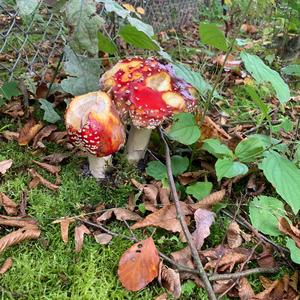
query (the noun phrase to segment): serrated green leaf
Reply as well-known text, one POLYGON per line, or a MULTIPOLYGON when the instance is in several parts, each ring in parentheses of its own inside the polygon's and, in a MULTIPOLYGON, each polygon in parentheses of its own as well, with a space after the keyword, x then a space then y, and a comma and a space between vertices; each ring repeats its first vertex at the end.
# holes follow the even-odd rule
POLYGON ((186 193, 191 195, 197 199, 197 200, 201 200, 202 199, 210 194, 213 186, 211 182, 197 182, 191 185, 186 188, 186 193))
POLYGON ((243 175, 247 173, 248 172, 248 168, 246 165, 239 162, 236 162, 228 158, 224 158, 222 159, 218 159, 215 165, 216 172, 218 180, 219 181, 224 177, 228 178, 232 178, 239 175, 243 175))
POLYGON ((279 200, 273 197, 264 196, 260 196, 254 198, 249 205, 249 214, 251 221, 252 225, 258 230, 265 234, 271 235, 276 236, 283 234, 278 230, 278 218, 285 216, 284 204, 279 200))
POLYGON ((283 157, 279 154, 273 151, 272 152, 268 152, 266 156, 263 160, 259 166, 263 172, 268 181, 273 185, 277 192, 290 206, 295 214, 299 213, 300 207, 300 171, 293 162, 283 157))
POLYGON ((44 99, 39 100, 39 101, 41 104, 41 109, 44 110, 44 114, 43 119, 44 120, 50 123, 55 123, 61 119, 61 118, 57 112, 54 109, 52 104, 46 100, 44 99))
POLYGON ((101 61, 98 59, 91 59, 84 56, 77 55, 69 46, 66 46, 64 50, 66 58, 65 66, 65 70, 69 77, 61 82, 61 86, 65 92, 67 92, 73 95, 81 95, 90 92, 99 90, 99 78, 101 61))
POLYGON ((117 47, 115 43, 108 37, 103 34, 103 33, 99 31, 98 34, 98 46, 99 50, 100 50, 106 53, 113 54, 117 53, 117 47))
POLYGON ((18 87, 17 82, 15 81, 11 81, 3 84, 0 88, 0 92, 3 96, 5 99, 10 100, 12 97, 21 95, 22 94, 18 87))
POLYGON ((245 65, 246 69, 254 78, 258 83, 270 82, 276 92, 277 97, 281 103, 286 103, 290 98, 290 91, 288 86, 283 80, 277 72, 266 65, 264 63, 258 56, 249 54, 243 51, 240 55, 245 65))
POLYGON ((259 158, 263 155, 264 149, 264 147, 260 139, 255 136, 251 136, 241 141, 237 146, 235 150, 235 154, 239 159, 242 162, 252 162, 259 158))
POLYGON ((223 144, 217 139, 208 139, 204 141, 202 146, 201 149, 206 151, 218 158, 229 157, 233 157, 233 153, 227 146, 223 144))
POLYGON ((135 26, 129 25, 125 25, 123 26, 122 26, 119 32, 119 36, 121 36, 125 41, 126 42, 137 48, 145 49, 150 50, 160 50, 160 48, 157 43, 156 41, 155 41, 143 32, 138 30, 135 26))
POLYGON ((300 64, 292 64, 294 65, 289 65, 283 68, 282 71, 284 73, 287 75, 297 76, 300 77, 300 64))
POLYGON ((300 264, 300 248, 297 247, 295 241, 289 238, 287 240, 286 246, 290 251, 290 253, 292 261, 298 264, 300 264))
POLYGON ((200 23, 199 27, 199 31, 201 42, 206 45, 211 46, 218 49, 223 51, 227 51, 227 44, 225 36, 223 31, 220 30, 216 24, 200 23))
POLYGON ((168 134, 169 138, 177 141, 181 143, 186 145, 190 145, 196 142, 200 137, 201 133, 199 128, 196 123, 194 115, 190 113, 180 113, 173 116, 173 123, 171 129, 168 134))

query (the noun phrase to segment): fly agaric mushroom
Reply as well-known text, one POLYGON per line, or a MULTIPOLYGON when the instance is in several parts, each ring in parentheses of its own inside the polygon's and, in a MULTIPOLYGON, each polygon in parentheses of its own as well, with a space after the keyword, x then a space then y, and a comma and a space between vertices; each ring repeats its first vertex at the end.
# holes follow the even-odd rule
POLYGON ((125 130, 114 105, 110 97, 106 93, 98 91, 100 92, 93 92, 83 95, 75 97, 68 106, 65 116, 65 120, 70 142, 81 149, 88 152, 89 167, 92 174, 95 178, 104 178, 107 165, 110 164, 111 155, 119 150, 125 144, 125 130))
POLYGON ((130 162, 136 162, 143 158, 151 135, 151 130, 160 125, 165 119, 169 118, 175 113, 186 111, 190 111, 196 106, 195 90, 191 85, 176 77, 171 65, 165 65, 153 58, 143 59, 138 57, 131 59, 127 59, 119 62, 110 70, 103 74, 100 80, 100 87, 111 93, 117 108, 123 119, 130 119, 133 125, 130 130, 128 140, 126 145, 127 157, 130 162))

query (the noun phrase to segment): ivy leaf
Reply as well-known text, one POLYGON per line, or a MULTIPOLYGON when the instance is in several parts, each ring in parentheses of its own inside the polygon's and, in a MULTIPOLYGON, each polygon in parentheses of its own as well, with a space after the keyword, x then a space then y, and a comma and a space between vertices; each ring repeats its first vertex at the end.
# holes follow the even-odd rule
POLYGON ((98 83, 99 79, 101 61, 98 59, 91 59, 84 56, 77 55, 69 46, 65 46, 64 52, 66 57, 65 68, 66 73, 71 76, 61 82, 61 86, 65 92, 69 93, 73 95, 80 95, 85 94, 89 92, 96 91, 99 89, 98 83))
POLYGON ((201 149, 204 150, 218 158, 229 157, 233 157, 233 153, 226 145, 221 143, 218 139, 208 139, 204 141, 202 146, 201 149))
POLYGON ((237 162, 233 161, 232 159, 226 158, 221 159, 219 158, 216 163, 215 166, 217 177, 219 182, 223 177, 230 178, 232 178, 237 176, 246 174, 248 171, 248 167, 244 164, 237 162))
POLYGON ((44 120, 50 123, 55 123, 61 119, 61 118, 57 112, 54 109, 52 104, 46 100, 44 99, 39 100, 39 101, 41 104, 41 109, 44 110, 44 114, 43 119, 44 120))
POLYGON ((199 128, 196 123, 194 115, 190 113, 180 113, 173 116, 173 124, 170 131, 169 131, 168 135, 170 138, 179 142, 186 145, 190 145, 196 142, 200 137, 201 133, 199 128))
POLYGON ((237 146, 235 150, 235 154, 239 159, 242 162, 252 162, 261 157, 264 151, 264 147, 260 139, 255 136, 251 136, 241 141, 237 146))
POLYGON ((272 152, 268 152, 266 156, 263 160, 259 167, 263 172, 268 181, 273 185, 277 192, 291 207, 294 213, 297 214, 300 209, 300 171, 293 162, 283 157, 279 154, 273 151, 272 152))
POLYGON ((160 48, 156 42, 151 38, 143 32, 138 30, 137 28, 131 25, 126 25, 122 26, 119 32, 119 36, 121 36, 125 41, 126 42, 137 48, 145 49, 150 50, 160 50, 160 48))
POLYGON ((296 246, 295 241, 289 238, 287 240, 286 246, 290 251, 292 261, 298 264, 300 264, 300 249, 296 246))
POLYGON ((103 34, 103 33, 99 31, 98 34, 98 49, 104 52, 109 54, 113 54, 117 53, 117 47, 115 43, 108 37, 103 34))
POLYGON ((22 94, 17 85, 17 82, 15 81, 11 81, 3 84, 1 88, 0 86, 0 92, 3 96, 5 99, 10 100, 12 97, 21 95, 22 94))
POLYGON ((283 80, 277 72, 266 65, 264 63, 258 56, 249 54, 243 51, 240 55, 245 65, 246 69, 254 78, 258 83, 270 82, 272 86, 275 90, 278 98, 281 103, 286 103, 290 98, 290 91, 288 86, 283 80))
POLYGON ((300 77, 300 64, 292 64, 294 65, 289 65, 283 68, 282 71, 284 74, 289 75, 296 76, 300 77))
POLYGON ((218 49, 223 51, 227 51, 227 44, 225 36, 223 31, 220 30, 216 24, 200 23, 199 27, 199 31, 201 42, 206 45, 211 46, 218 49))
POLYGON ((284 204, 279 200, 275 198, 266 196, 260 196, 254 198, 250 203, 249 208, 249 212, 252 225, 258 230, 265 234, 274 236, 278 236, 282 234, 278 228, 278 218, 285 216, 284 204))
POLYGON ((211 182, 197 182, 191 185, 186 188, 186 193, 191 195, 197 199, 197 200, 201 200, 202 199, 210 194, 213 186, 211 182))

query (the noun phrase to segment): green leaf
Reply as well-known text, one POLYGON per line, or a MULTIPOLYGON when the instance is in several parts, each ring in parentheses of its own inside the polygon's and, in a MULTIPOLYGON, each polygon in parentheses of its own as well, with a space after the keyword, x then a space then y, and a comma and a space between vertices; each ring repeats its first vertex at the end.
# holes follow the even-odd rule
POLYGON ((160 50, 160 48, 156 42, 147 35, 144 32, 140 31, 135 27, 131 25, 126 25, 122 26, 119 32, 119 36, 120 36, 128 43, 132 45, 137 48, 145 49, 150 50, 160 50))
POLYGON ((90 92, 99 90, 99 82, 100 67, 101 61, 98 59, 91 59, 84 56, 77 55, 69 46, 65 46, 64 52, 66 57, 65 70, 69 77, 61 82, 61 86, 65 92, 67 92, 73 95, 81 95, 90 92))
POLYGON ((266 156, 263 160, 259 167, 263 172, 268 181, 273 185, 277 192, 291 207, 294 213, 297 214, 300 208, 300 171, 293 162, 283 157, 279 154, 273 151, 272 152, 268 152, 266 156))
POLYGON ((120 16, 120 17, 125 18, 131 13, 125 9, 120 5, 114 1, 112 0, 97 0, 97 2, 103 3, 105 4, 105 8, 107 12, 113 12, 120 16))
POLYGON ((241 141, 237 146, 235 150, 235 154, 241 162, 252 162, 261 157, 264 151, 264 147, 260 139, 255 136, 251 136, 241 141))
POLYGON ((279 132, 283 129, 287 133, 292 131, 294 126, 293 122, 286 116, 287 117, 283 117, 280 121, 281 121, 279 124, 275 125, 272 126, 272 130, 274 133, 278 133, 279 132))
POLYGON ((173 116, 173 123, 171 129, 168 134, 169 138, 170 138, 179 142, 186 145, 190 145, 196 142, 200 137, 201 133, 199 128, 196 123, 194 115, 190 113, 180 113, 173 116))
POLYGON ((103 18, 96 14, 96 5, 94 1, 90 0, 69 0, 66 6, 66 10, 67 22, 74 27, 72 37, 74 42, 72 43, 73 47, 77 47, 79 44, 79 47, 90 52, 92 54, 97 54, 98 50, 98 33, 104 23, 103 18))
POLYGON ((248 172, 248 168, 246 165, 239 162, 236 162, 228 158, 219 159, 221 158, 219 158, 216 163, 215 166, 217 177, 219 182, 223 177, 230 178, 232 178, 239 175, 243 175, 247 173, 248 172))
POLYGON ((40 1, 38 0, 16 0, 16 2, 18 9, 20 13, 20 15, 25 16, 31 15, 35 11, 38 6, 40 1))
POLYGON ((213 47, 223 51, 227 51, 227 44, 225 36, 223 32, 219 28, 216 24, 200 23, 199 27, 199 31, 200 37, 202 43, 213 47))
POLYGON ((258 83, 270 82, 273 87, 280 102, 283 103, 287 102, 290 98, 290 91, 288 86, 283 80, 277 72, 266 65, 264 63, 258 56, 249 54, 243 51, 240 56, 244 63, 247 71, 251 74, 258 83))
POLYGON ((137 30, 142 32, 146 34, 149 38, 152 38, 154 35, 154 31, 152 26, 143 22, 140 20, 139 19, 128 16, 127 20, 129 21, 130 25, 134 26, 137 30))
POLYGON ((282 71, 284 73, 287 75, 297 76, 300 77, 300 64, 292 64, 294 65, 289 65, 283 68, 282 71))
POLYGON ((191 195, 197 199, 197 200, 201 200, 202 199, 210 194, 213 186, 211 182, 197 182, 191 185, 186 188, 186 193, 191 195))
POLYGON ((61 118, 58 114, 54 109, 52 104, 46 100, 44 99, 39 100, 39 101, 41 104, 41 109, 44 110, 44 114, 43 119, 44 120, 50 123, 55 123, 61 119, 61 118))
POLYGON ((275 198, 266 196, 260 196, 254 198, 249 205, 249 209, 250 219, 252 224, 255 228, 263 233, 268 235, 277 236, 282 234, 278 228, 278 218, 285 216, 284 204, 279 200, 275 198))
POLYGON ((189 165, 189 160, 187 157, 183 157, 178 155, 175 155, 171 157, 171 163, 173 175, 175 176, 179 175, 183 173, 188 169, 189 165))
POLYGON ((98 49, 106 53, 113 54, 117 53, 117 47, 115 43, 108 37, 103 34, 103 33, 99 31, 98 34, 98 49))
POLYGON ((0 86, 0 92, 3 96, 5 99, 10 100, 12 97, 21 95, 22 94, 18 87, 17 82, 15 81, 11 81, 3 84, 1 88, 0 86))
POLYGON ((286 246, 290 251, 292 261, 298 264, 300 264, 300 249, 296 246, 295 241, 289 238, 287 240, 286 246))
POLYGON ((279 140, 274 138, 270 138, 270 136, 259 134, 253 134, 255 135, 251 135, 251 137, 254 137, 260 140, 260 142, 264 148, 266 150, 270 148, 271 148, 274 150, 280 151, 280 152, 284 153, 288 151, 287 145, 283 143, 279 140))
POLYGON ((204 141, 202 146, 201 149, 206 151, 218 158, 223 158, 224 156, 229 157, 233 157, 233 153, 232 152, 227 146, 223 144, 217 139, 208 139, 204 141))

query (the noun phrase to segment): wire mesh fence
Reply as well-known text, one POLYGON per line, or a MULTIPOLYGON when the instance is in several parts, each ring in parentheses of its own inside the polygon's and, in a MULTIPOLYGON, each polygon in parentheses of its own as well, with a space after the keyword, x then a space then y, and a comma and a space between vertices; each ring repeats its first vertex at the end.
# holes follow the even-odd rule
MULTIPOLYGON (((22 16, 16 5, 0 2, 0 83, 15 78, 22 76, 36 77, 43 80, 49 67, 55 67, 60 60, 66 41, 68 30, 64 22, 64 15, 57 10, 51 9, 50 0, 45 1, 40 1, 32 14, 26 16, 22 16)), ((198 10, 199 0, 131 0, 118 2, 130 3, 136 7, 140 6, 146 11, 143 20, 154 27, 155 31, 158 31, 173 28, 177 28, 192 21, 198 10)), ((106 31, 112 38, 116 33, 116 29, 118 26, 118 18, 111 15, 107 16, 104 9, 103 5, 99 4, 98 12, 106 21, 106 31)))

